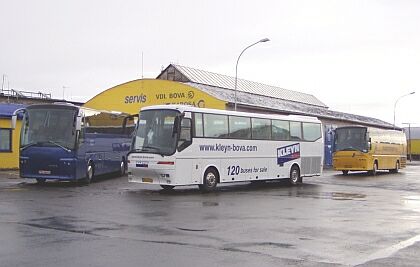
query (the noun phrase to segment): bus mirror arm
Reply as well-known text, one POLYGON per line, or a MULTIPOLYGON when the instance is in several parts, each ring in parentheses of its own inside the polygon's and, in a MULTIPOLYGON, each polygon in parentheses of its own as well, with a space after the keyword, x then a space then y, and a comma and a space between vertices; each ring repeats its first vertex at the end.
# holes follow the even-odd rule
POLYGON ((76 119, 76 126, 75 124, 76 131, 81 131, 82 119, 82 117, 81 116, 77 116, 76 119))
POLYGON ((11 129, 15 129, 16 127, 18 115, 18 113, 23 113, 25 112, 25 108, 22 108, 15 110, 12 115, 11 125, 11 129))

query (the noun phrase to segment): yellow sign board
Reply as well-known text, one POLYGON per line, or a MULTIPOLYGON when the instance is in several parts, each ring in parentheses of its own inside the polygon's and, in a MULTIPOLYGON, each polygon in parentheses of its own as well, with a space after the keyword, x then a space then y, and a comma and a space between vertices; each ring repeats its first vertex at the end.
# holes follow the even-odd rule
POLYGON ((182 104, 205 108, 226 109, 226 102, 218 99, 198 89, 182 83, 164 80, 146 79, 141 79, 122 84, 109 89, 97 95, 84 104, 85 107, 96 109, 118 111, 133 114, 137 114, 142 107, 161 104, 182 104))

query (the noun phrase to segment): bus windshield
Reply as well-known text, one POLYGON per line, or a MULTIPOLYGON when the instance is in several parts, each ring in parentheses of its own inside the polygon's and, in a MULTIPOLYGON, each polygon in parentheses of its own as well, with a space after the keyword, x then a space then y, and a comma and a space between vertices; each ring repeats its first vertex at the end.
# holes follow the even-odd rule
POLYGON ((140 112, 137 131, 133 143, 133 150, 137 152, 161 154, 162 155, 171 155, 175 152, 177 135, 174 129, 175 118, 180 114, 178 111, 170 110, 148 110, 140 112))
POLYGON ((40 108, 35 109, 27 109, 23 122, 20 145, 21 149, 34 145, 41 146, 57 146, 67 150, 74 149, 76 137, 75 125, 76 109, 40 108))
POLYGON ((353 127, 347 127, 341 128, 336 129, 335 142, 334 147, 334 151, 356 151, 367 152, 368 148, 368 143, 366 134, 367 130, 366 128, 357 127, 351 128, 353 127))

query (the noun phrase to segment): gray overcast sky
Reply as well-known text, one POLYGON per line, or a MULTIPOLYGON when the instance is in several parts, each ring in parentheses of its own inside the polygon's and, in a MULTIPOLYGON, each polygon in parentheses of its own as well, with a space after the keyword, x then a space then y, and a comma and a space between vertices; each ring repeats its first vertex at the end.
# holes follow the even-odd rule
POLYGON ((197 1, 152 1, 130 0, 123 1, 85 0, 60 1, 56 0, 23 1, 19 0, 0 0, 0 75, 6 74, 6 87, 31 91, 44 91, 58 98, 64 97, 78 101, 85 101, 104 90, 124 82, 141 78, 141 54, 144 54, 144 77, 154 78, 159 74, 162 67, 174 63, 228 75, 234 76, 236 59, 243 48, 264 37, 270 38, 271 42, 259 44, 250 49, 241 57, 237 74, 241 78, 312 94, 335 110, 374 117, 393 123, 394 104, 398 97, 415 90, 416 94, 402 98, 398 103, 396 111, 397 124, 404 122, 420 123, 420 113, 417 106, 420 102, 420 1, 313 1, 265 1, 229 1, 225 0, 197 1))

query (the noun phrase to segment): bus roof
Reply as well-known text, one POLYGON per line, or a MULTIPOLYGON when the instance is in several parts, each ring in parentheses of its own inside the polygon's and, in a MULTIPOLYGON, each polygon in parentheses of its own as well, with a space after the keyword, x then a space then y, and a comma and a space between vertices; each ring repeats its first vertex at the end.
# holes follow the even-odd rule
POLYGON ((318 118, 309 116, 291 115, 266 114, 260 113, 256 113, 244 112, 225 110, 204 108, 200 108, 192 106, 184 105, 171 104, 169 105, 156 105, 144 107, 139 111, 164 109, 169 110, 176 110, 180 112, 194 112, 205 113, 218 114, 229 115, 242 116, 262 118, 272 119, 276 119, 294 121, 298 121, 318 123, 322 122, 318 118))
POLYGON ((338 129, 355 128, 363 128, 368 130, 369 131, 374 131, 391 132, 402 132, 404 131, 400 128, 392 129, 387 129, 376 127, 367 126, 357 125, 349 125, 347 126, 340 126, 336 128, 336 130, 338 129))
POLYGON ((91 108, 80 106, 75 105, 71 103, 65 102, 54 102, 56 103, 46 104, 47 103, 39 104, 35 104, 29 105, 24 108, 29 109, 36 108, 34 109, 48 108, 69 109, 82 110, 96 112, 100 112, 112 114, 118 116, 120 115, 125 116, 130 115, 130 114, 122 112, 109 110, 99 110, 91 108))

